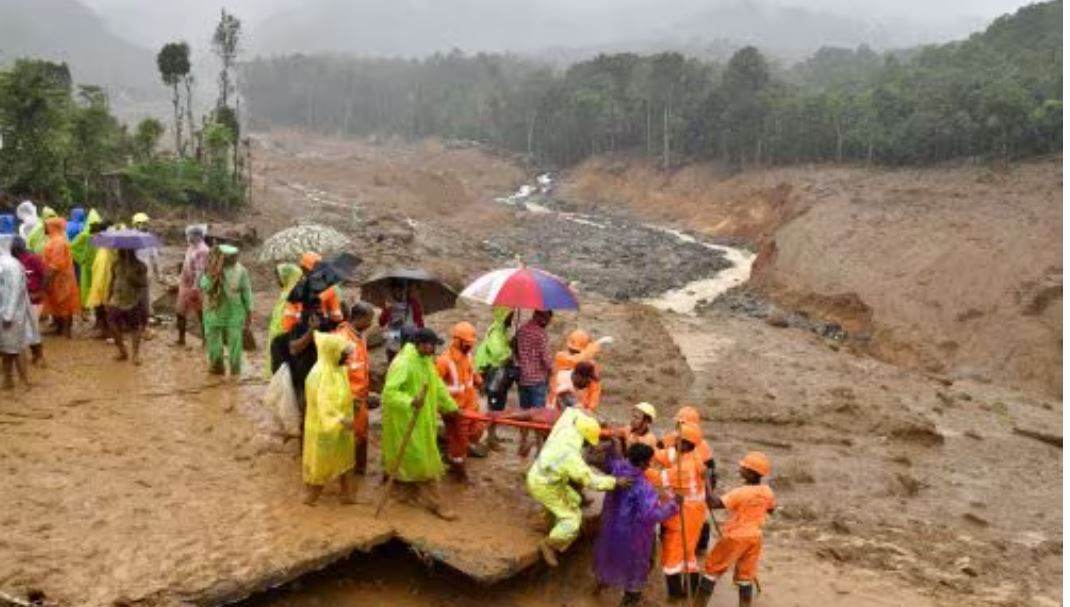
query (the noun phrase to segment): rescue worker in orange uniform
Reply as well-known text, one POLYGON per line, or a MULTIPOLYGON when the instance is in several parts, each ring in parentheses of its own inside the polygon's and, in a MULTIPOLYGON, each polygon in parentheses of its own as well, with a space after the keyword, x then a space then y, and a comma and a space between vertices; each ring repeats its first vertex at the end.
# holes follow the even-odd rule
MULTIPOLYGON (((436 360, 436 369, 448 389, 449 394, 457 404, 460 411, 479 413, 479 400, 477 388, 483 382, 475 369, 473 357, 473 350, 478 339, 477 331, 473 325, 467 322, 459 322, 452 328, 450 346, 436 360)), ((465 463, 472 447, 472 454, 486 455, 476 446, 484 431, 484 424, 458 414, 444 417, 447 434, 447 456, 451 471, 460 481, 466 478, 465 463)))
POLYGON ((652 427, 657 415, 656 408, 651 404, 644 401, 635 405, 632 410, 632 415, 629 425, 620 431, 624 452, 634 444, 640 443, 648 446, 657 451, 658 443, 652 427))
MULTIPOLYGON (((332 287, 319 294, 322 305, 323 314, 327 316, 333 323, 341 323, 344 319, 340 299, 337 287, 332 287)), ((287 302, 283 315, 281 323, 282 330, 288 333, 300 320, 303 308, 301 302, 287 302)), ((322 260, 322 256, 314 252, 306 252, 301 256, 300 265, 303 275, 309 275, 322 260)))
POLYGON ((341 323, 335 331, 355 347, 347 360, 345 367, 348 375, 350 390, 354 402, 353 427, 356 453, 354 470, 355 474, 366 475, 367 467, 368 435, 370 400, 372 396, 370 392, 370 364, 364 332, 372 325, 375 312, 373 307, 365 302, 357 302, 351 308, 348 320, 341 323))
POLYGON ((701 429, 697 424, 681 423, 679 433, 678 446, 666 450, 667 465, 652 478, 656 487, 672 491, 680 505, 680 514, 662 523, 662 568, 670 597, 684 597, 688 595, 687 584, 696 592, 700 578, 700 569, 696 554, 702 527, 708 516, 708 508, 706 500, 706 466, 696 448, 702 442, 701 429))
POLYGON ((734 565, 734 581, 738 587, 740 607, 750 606, 752 602, 762 548, 762 528, 767 518, 775 509, 775 497, 773 491, 760 481, 771 473, 771 466, 767 457, 762 452, 748 452, 739 463, 741 476, 745 484, 728 492, 720 497, 710 496, 709 508, 729 510, 731 516, 721 529, 721 537, 705 559, 702 591, 712 593, 718 579, 734 565))
MULTIPOLYGON (((568 392, 572 387, 570 380, 571 373, 580 362, 590 362, 594 367, 597 378, 598 367, 594 360, 601 350, 601 346, 613 343, 613 338, 606 336, 594 342, 585 330, 577 329, 570 333, 566 341, 566 350, 557 352, 554 359, 548 394, 548 404, 553 404, 560 393, 568 392)), ((599 406, 601 395, 601 382, 596 378, 589 386, 581 390, 576 390, 578 405, 592 412, 599 406)))
MULTIPOLYGON (((706 492, 711 496, 716 486, 716 471, 712 451, 705 438, 695 447, 699 458, 706 466, 706 492)), ((661 449, 656 450, 652 467, 665 467, 669 466, 668 451, 676 445, 676 432, 669 432, 664 435, 661 444, 661 449)), ((700 414, 696 408, 688 404, 679 409, 674 419, 677 424, 690 423, 700 427, 700 414)), ((698 552, 704 554, 709 544, 710 534, 710 527, 707 520, 703 524, 699 537, 698 552)))

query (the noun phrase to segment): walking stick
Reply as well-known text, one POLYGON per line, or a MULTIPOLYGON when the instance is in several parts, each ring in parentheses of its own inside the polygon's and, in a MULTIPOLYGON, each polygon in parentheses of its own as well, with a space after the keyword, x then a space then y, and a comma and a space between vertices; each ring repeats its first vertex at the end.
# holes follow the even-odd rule
MULTIPOLYGON (((685 524, 684 505, 682 503, 679 511, 681 536, 683 567, 681 574, 681 579, 685 586, 686 593, 688 604, 692 605, 692 595, 690 579, 690 573, 688 567, 687 540, 685 524)), ((682 422, 677 421, 676 426, 677 433, 676 440, 676 451, 677 481, 679 487, 683 488, 681 451, 680 450, 682 439, 682 422)))
MULTIPOLYGON (((411 439, 416 423, 418 417, 423 410, 426 403, 422 403, 420 408, 415 410, 412 415, 403 438, 393 470, 388 473, 388 480, 385 489, 378 502, 374 516, 378 518, 391 493, 396 477, 397 473, 400 468, 403 458, 411 439)), ((419 393, 417 398, 422 402, 426 396, 427 388, 426 383, 419 393)))

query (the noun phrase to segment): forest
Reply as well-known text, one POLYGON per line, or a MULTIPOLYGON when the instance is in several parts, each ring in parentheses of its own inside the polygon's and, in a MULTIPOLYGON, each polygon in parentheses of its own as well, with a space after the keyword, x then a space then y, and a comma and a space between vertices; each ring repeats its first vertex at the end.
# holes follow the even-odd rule
POLYGON ((965 40, 879 54, 864 46, 855 49, 823 48, 804 61, 786 67, 769 60, 757 47, 742 47, 726 62, 700 61, 677 53, 600 55, 560 71, 514 55, 447 53, 416 60, 350 57, 335 55, 294 55, 256 59, 240 66, 242 89, 253 128, 292 127, 341 136, 395 135, 410 138, 433 136, 477 141, 524 154, 543 165, 568 166, 596 153, 623 151, 643 153, 667 167, 694 160, 716 159, 736 168, 810 162, 849 162, 894 165, 927 165, 954 159, 1010 160, 1062 151, 1062 3, 1052 0, 1020 8, 965 40))
POLYGON ((244 202, 247 180, 233 80, 240 34, 240 20, 223 11, 213 39, 213 49, 223 65, 219 78, 219 98, 195 124, 189 45, 183 42, 165 44, 156 58, 161 84, 171 90, 174 115, 170 125, 154 117, 142 119, 132 129, 114 116, 106 88, 75 83, 68 64, 24 57, 0 69, 0 199, 29 198, 61 208, 83 203, 120 205, 130 201, 226 208, 244 202), (161 139, 169 131, 174 138, 173 147, 162 145, 161 139))

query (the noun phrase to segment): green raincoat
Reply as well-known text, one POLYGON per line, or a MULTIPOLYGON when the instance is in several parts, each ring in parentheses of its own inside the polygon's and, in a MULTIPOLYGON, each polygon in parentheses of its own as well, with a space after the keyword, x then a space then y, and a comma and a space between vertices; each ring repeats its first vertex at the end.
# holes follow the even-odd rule
POLYGON ((484 337, 476 349, 474 357, 475 369, 480 370, 502 366, 513 356, 507 329, 505 322, 512 310, 508 308, 496 307, 493 310, 493 320, 484 337))
POLYGON ((584 460, 582 455, 583 437, 573 425, 580 414, 571 409, 563 414, 548 437, 535 462, 528 472, 526 482, 529 493, 554 515, 555 523, 548 536, 548 543, 558 551, 563 551, 578 537, 582 521, 581 497, 571 484, 603 491, 613 490, 616 485, 616 478, 594 471, 584 460))
POLYGON ((433 357, 421 356, 415 346, 411 343, 404 346, 390 365, 381 396, 382 404, 382 432, 381 449, 385 471, 394 471, 403 439, 413 413, 412 402, 425 385, 427 389, 423 406, 419 410, 413 433, 396 473, 396 479, 405 482, 425 482, 439 479, 444 471, 442 459, 436 442, 438 414, 458 411, 458 405, 450 396, 447 388, 436 371, 433 357))
POLYGON ((352 425, 354 409, 349 384, 347 369, 340 365, 341 358, 348 344, 346 339, 338 335, 316 332, 314 337, 317 350, 317 361, 305 381, 306 407, 304 425, 302 468, 304 483, 311 485, 323 485, 347 473, 355 464, 355 446, 352 425))
POLYGON ((268 377, 272 375, 271 370, 272 366, 271 345, 276 336, 282 333, 282 320, 287 304, 287 299, 290 292, 303 275, 300 267, 291 263, 283 263, 276 266, 276 274, 281 285, 280 294, 274 306, 268 329, 267 342, 266 368, 265 370, 268 377))
POLYGON ((86 219, 82 231, 77 234, 71 244, 71 250, 74 261, 79 265, 79 286, 81 306, 85 309, 92 283, 92 270, 97 249, 91 245, 92 236, 90 232, 93 225, 101 222, 102 218, 95 209, 90 209, 86 219))
POLYGON ((27 248, 37 254, 41 254, 47 241, 45 230, 45 222, 49 219, 57 217, 56 213, 51 207, 45 206, 39 221, 27 236, 27 248))
POLYGON ((201 287, 206 296, 203 315, 205 336, 210 368, 214 372, 218 373, 222 370, 224 349, 224 332, 226 336, 227 352, 231 375, 235 376, 240 374, 243 349, 243 330, 245 321, 253 308, 253 300, 250 277, 246 269, 239 263, 224 267, 222 275, 223 284, 217 300, 206 295, 214 289, 213 277, 206 273, 201 277, 201 287))

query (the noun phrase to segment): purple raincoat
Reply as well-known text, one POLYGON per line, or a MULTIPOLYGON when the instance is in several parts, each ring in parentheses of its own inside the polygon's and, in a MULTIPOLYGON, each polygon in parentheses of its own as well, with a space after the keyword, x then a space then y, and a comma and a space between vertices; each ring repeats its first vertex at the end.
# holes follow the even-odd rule
POLYGON ((605 497, 602 511, 600 531, 595 545, 595 574, 600 584, 608 586, 621 587, 626 591, 634 592, 642 590, 652 563, 652 551, 655 532, 655 525, 677 514, 677 506, 674 501, 659 502, 658 492, 645 478, 642 472, 625 459, 618 457, 607 461, 608 473, 614 476, 625 476, 635 479, 635 483, 630 489, 608 492, 605 497))

